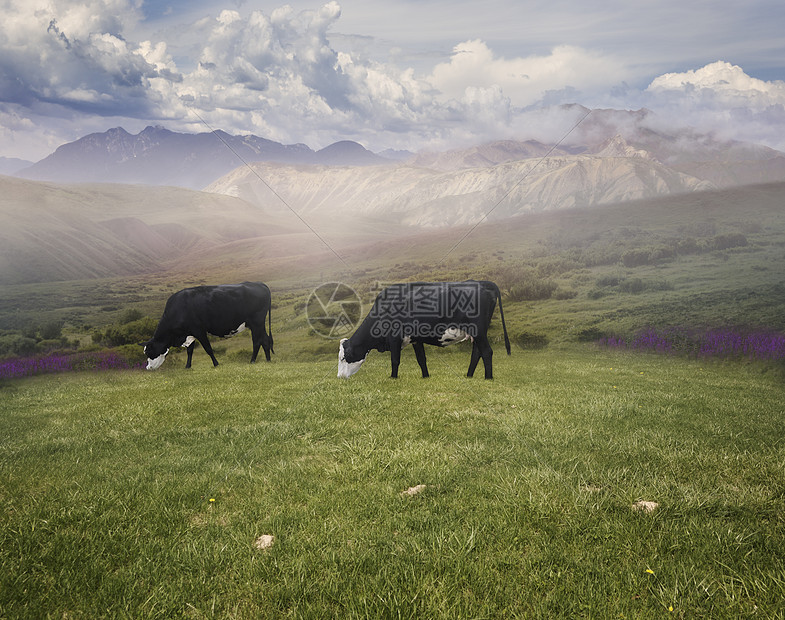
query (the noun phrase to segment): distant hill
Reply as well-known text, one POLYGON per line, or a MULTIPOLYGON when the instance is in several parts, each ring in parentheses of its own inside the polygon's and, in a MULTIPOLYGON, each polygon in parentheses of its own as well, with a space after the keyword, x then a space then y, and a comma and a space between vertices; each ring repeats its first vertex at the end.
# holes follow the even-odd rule
POLYGON ((400 233, 401 227, 359 215, 353 216, 349 227, 345 220, 310 218, 305 222, 292 211, 278 204, 275 209, 268 209, 236 197, 172 187, 114 184, 60 184, 0 176, 0 285, 130 276, 165 272, 172 269, 190 273, 209 264, 209 269, 219 270, 252 254, 258 268, 282 259, 324 252, 328 248, 308 227, 313 226, 332 248, 341 248, 365 240, 385 239, 400 233))
POLYGON ((373 217, 412 227, 439 227, 474 224, 488 216, 493 220, 521 214, 591 206, 715 188, 712 183, 673 170, 651 158, 561 154, 557 156, 522 159, 495 165, 443 171, 408 165, 373 166, 369 168, 322 166, 290 166, 279 164, 259 163, 236 169, 207 187, 205 191, 235 196, 274 212, 293 207, 299 212, 315 218, 330 218, 349 221, 354 217, 373 217))
POLYGON ((0 157, 0 174, 5 175, 12 175, 23 169, 28 167, 34 163, 23 159, 14 158, 0 157))
POLYGON ((246 162, 266 161, 299 164, 373 165, 390 160, 373 154, 355 142, 340 142, 316 152, 304 144, 286 145, 255 136, 233 136, 222 131, 194 134, 176 133, 163 128, 150 126, 135 136, 120 127, 101 133, 94 133, 60 147, 53 153, 37 163, 15 172, 16 176, 33 180, 60 182, 97 182, 179 186, 192 189, 199 189, 246 162))
POLYGON ((296 225, 264 213, 257 207, 235 198, 169 187, 157 188, 108 184, 64 186, 0 176, 0 284, 28 283, 130 275, 163 271, 171 262, 215 246, 250 237, 258 238, 297 231, 296 225))

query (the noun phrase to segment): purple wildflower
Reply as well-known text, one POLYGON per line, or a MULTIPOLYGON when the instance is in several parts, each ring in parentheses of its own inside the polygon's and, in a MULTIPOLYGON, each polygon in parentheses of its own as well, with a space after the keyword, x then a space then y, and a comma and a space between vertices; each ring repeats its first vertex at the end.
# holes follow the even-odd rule
POLYGON ((650 328, 640 332, 628 339, 612 336, 603 337, 596 343, 605 348, 638 350, 669 354, 684 354, 704 358, 714 357, 768 361, 777 361, 785 359, 785 335, 776 332, 764 331, 741 332, 729 329, 717 329, 704 332, 698 332, 682 328, 670 328, 658 329, 650 328))
POLYGON ((57 354, 20 358, 16 358, 0 361, 0 379, 9 379, 44 374, 59 373, 73 371, 96 370, 94 371, 125 370, 141 367, 137 365, 133 365, 126 359, 115 352, 102 352, 67 354, 57 354))

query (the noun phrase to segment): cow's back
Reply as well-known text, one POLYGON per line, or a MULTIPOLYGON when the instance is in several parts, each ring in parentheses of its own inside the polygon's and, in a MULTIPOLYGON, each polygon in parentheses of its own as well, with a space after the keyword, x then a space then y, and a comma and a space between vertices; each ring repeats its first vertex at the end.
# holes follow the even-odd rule
POLYGON ((431 319, 476 322, 485 323, 493 313, 499 293, 497 285, 491 281, 466 280, 449 282, 417 282, 401 283, 388 286, 376 297, 370 316, 376 318, 389 316, 391 312, 403 310, 406 318, 414 320, 431 319))
POLYGON ((269 310, 271 298, 269 289, 265 284, 256 282, 245 282, 241 284, 214 285, 210 286, 205 285, 184 289, 172 295, 167 302, 164 313, 168 323, 175 329, 190 331, 200 329, 215 335, 224 336, 236 330, 242 323, 249 324, 254 321, 262 321, 269 310))

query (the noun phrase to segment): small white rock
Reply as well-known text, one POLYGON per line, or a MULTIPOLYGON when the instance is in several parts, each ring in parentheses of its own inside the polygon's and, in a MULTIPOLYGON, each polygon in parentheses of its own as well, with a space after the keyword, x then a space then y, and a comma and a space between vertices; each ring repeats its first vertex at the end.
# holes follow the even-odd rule
POLYGON ((259 536, 255 541, 254 544, 255 549, 264 550, 269 549, 274 543, 275 537, 272 535, 265 535, 267 534, 259 536))
POLYGON ((402 496, 412 496, 416 495, 425 490, 427 485, 421 484, 409 488, 401 493, 402 496))
POLYGON ((659 505, 657 502, 640 500, 633 504, 633 509, 640 512, 650 513, 657 509, 659 505))

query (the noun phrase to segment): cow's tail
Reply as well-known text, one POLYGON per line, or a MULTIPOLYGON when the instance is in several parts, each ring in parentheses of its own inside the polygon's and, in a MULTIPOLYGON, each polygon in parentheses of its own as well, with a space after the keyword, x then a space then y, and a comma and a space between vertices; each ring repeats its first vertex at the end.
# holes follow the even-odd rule
POLYGON ((271 311, 272 307, 271 305, 268 311, 268 331, 270 339, 270 352, 274 354, 274 343, 272 334, 271 311))
POLYGON ((503 312, 501 293, 497 285, 495 285, 496 290, 496 294, 499 306, 500 313, 504 336, 506 350, 508 355, 511 355, 511 348, 503 312))

